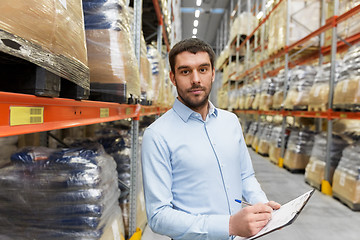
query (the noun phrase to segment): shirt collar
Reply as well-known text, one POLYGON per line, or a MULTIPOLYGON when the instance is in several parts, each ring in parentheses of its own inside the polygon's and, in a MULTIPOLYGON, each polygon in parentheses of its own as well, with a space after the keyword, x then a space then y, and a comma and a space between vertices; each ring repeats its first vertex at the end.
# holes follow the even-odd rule
MULTIPOLYGON (((193 110, 192 110, 181 102, 176 98, 173 106, 173 110, 177 113, 184 122, 187 122, 190 117, 194 112, 193 110)), ((210 116, 212 115, 215 117, 217 117, 218 113, 218 111, 213 104, 209 101, 209 111, 208 115, 210 116)))

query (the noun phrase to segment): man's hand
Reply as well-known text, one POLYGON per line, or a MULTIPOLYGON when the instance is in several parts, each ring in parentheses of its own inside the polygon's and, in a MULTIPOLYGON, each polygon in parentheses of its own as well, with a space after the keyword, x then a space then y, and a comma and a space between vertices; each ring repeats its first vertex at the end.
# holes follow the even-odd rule
POLYGON ((280 204, 274 201, 268 201, 270 202, 266 203, 266 205, 271 207, 272 209, 276 210, 280 208, 282 206, 280 204))
MULTIPOLYGON (((255 205, 243 208, 238 212, 230 217, 229 230, 229 235, 235 235, 245 237, 249 237, 254 235, 258 233, 268 222, 271 218, 271 214, 273 210, 273 204, 274 202, 268 205, 270 202, 266 204, 259 203, 255 205)), ((279 206, 280 208, 280 203, 279 206)))

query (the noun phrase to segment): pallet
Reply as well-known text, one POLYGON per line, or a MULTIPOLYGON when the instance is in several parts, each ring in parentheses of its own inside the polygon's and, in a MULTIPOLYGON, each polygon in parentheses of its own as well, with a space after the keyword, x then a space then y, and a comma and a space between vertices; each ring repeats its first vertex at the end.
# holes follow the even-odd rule
POLYGON ((127 97, 126 90, 126 84, 120 84, 104 83, 92 82, 94 83, 90 83, 90 100, 99 101, 110 102, 114 102, 123 104, 127 103, 131 104, 131 103, 135 102, 135 100, 130 98, 129 100, 127 97))
POLYGON ((83 88, 78 85, 55 74, 35 64, 22 59, 5 53, 0 52, 0 70, 1 74, 0 91, 30 94, 46 97, 62 97, 80 100, 89 98, 89 90, 83 88))
POLYGON ((16 58, 25 60, 34 64, 41 67, 57 76, 68 80, 85 89, 85 90, 89 90, 90 84, 89 85, 90 73, 89 68, 85 65, 79 61, 75 59, 69 58, 60 54, 55 54, 30 41, 27 40, 0 29, 0 52, 16 57, 16 58))
POLYGON ((351 210, 356 211, 360 211, 360 204, 353 203, 335 192, 333 192, 333 198, 337 199, 339 201, 351 209, 351 210))
POLYGON ((305 179, 305 181, 306 183, 320 191, 321 191, 321 184, 316 183, 313 181, 309 179, 305 179))
POLYGON ((258 154, 264 157, 268 157, 270 155, 267 153, 260 153, 258 150, 258 154))
POLYGON ((312 111, 323 112, 327 111, 327 104, 322 104, 318 105, 309 105, 308 107, 308 111, 312 111))
POLYGON ((305 169, 292 169, 285 165, 283 165, 283 168, 290 172, 290 173, 297 174, 301 174, 305 173, 305 169))
POLYGON ((333 108, 335 111, 352 112, 356 112, 360 111, 360 104, 335 104, 334 103, 333 108))
POLYGON ((293 106, 293 108, 285 108, 285 110, 290 111, 307 111, 308 110, 308 106, 293 106))

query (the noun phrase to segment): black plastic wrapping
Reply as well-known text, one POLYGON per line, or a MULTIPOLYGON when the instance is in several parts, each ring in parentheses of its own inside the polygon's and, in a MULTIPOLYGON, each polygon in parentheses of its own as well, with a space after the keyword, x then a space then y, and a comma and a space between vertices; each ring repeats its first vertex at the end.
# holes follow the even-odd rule
POLYGON ((116 166, 112 157, 105 153, 103 147, 98 144, 93 144, 86 147, 53 150, 41 147, 35 147, 25 148, 12 155, 12 163, 8 164, 0 169, 0 239, 92 239, 99 239, 103 233, 105 226, 110 223, 116 217, 122 215, 118 203, 118 198, 120 194, 117 181, 116 166))

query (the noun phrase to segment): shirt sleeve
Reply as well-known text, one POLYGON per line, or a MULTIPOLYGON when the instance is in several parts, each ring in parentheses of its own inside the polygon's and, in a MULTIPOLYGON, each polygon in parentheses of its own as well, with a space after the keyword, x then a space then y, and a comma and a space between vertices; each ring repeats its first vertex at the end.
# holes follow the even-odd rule
POLYGON ((243 196, 245 200, 253 204, 259 203, 259 202, 263 203, 267 203, 269 201, 268 200, 260 185, 255 176, 255 174, 250 156, 247 148, 243 134, 241 129, 240 147, 241 151, 241 156, 243 159, 241 160, 242 168, 242 182, 243 196))
POLYGON ((160 137, 153 129, 149 128, 144 133, 142 145, 142 158, 143 180, 147 216, 149 225, 152 230, 157 233, 168 236, 174 239, 189 239, 196 240, 204 239, 208 240, 223 239, 229 239, 229 215, 195 215, 179 210, 173 208, 172 201, 173 198, 171 189, 172 183, 172 174, 170 158, 170 152, 165 140, 160 137))

